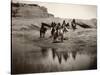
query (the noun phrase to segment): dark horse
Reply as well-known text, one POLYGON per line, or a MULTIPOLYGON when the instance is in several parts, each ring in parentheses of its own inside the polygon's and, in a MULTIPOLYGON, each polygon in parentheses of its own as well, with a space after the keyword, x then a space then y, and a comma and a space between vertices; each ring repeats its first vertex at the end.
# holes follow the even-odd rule
POLYGON ((53 37, 54 33, 56 29, 55 30, 56 24, 57 23, 53 22, 51 24, 51 36, 49 37, 53 37))
POLYGON ((40 38, 45 38, 45 33, 46 35, 47 28, 48 28, 52 27, 50 25, 45 23, 41 23, 40 34, 40 38))
POLYGON ((74 18, 71 23, 72 27, 73 30, 77 29, 76 26, 76 22, 74 18))

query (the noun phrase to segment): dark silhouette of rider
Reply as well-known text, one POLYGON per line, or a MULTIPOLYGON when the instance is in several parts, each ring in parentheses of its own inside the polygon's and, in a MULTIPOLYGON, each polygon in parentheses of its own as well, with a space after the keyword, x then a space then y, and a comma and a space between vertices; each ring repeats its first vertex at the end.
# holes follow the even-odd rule
POLYGON ((76 22, 74 18, 71 23, 73 31, 74 30, 76 29, 76 22))

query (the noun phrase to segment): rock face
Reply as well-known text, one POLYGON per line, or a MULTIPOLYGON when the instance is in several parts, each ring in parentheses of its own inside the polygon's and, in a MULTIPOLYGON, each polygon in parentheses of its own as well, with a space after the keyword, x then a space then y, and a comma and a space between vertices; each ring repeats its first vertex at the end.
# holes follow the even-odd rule
POLYGON ((29 18, 41 18, 54 17, 54 15, 53 15, 49 13, 48 14, 47 8, 46 8, 42 6, 40 6, 36 4, 30 4, 16 3, 10 3, 13 5, 11 6, 12 8, 11 12, 12 10, 12 17, 22 17, 26 18, 24 17, 29 18))

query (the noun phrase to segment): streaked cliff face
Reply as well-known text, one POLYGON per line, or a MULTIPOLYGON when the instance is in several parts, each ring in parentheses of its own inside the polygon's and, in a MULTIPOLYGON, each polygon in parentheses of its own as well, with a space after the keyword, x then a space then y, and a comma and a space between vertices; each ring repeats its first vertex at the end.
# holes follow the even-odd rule
POLYGON ((24 17, 29 18, 43 18, 54 17, 54 15, 48 13, 47 8, 46 8, 42 6, 40 7, 39 5, 35 4, 30 4, 16 3, 12 3, 12 16, 15 17, 22 17, 26 18, 24 17))

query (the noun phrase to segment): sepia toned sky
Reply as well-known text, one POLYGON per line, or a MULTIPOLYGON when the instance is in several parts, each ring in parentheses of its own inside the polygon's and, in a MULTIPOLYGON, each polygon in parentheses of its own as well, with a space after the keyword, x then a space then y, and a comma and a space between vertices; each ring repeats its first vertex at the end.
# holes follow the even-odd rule
POLYGON ((31 0, 11 0, 14 2, 18 2, 21 3, 19 2, 24 3, 33 4, 37 4, 41 6, 45 6, 48 10, 49 13, 54 14, 55 17, 68 18, 73 18, 82 19, 86 19, 97 18, 97 6, 93 5, 79 5, 73 4, 75 5, 71 4, 66 4, 54 3, 40 2, 35 2, 31 0))

